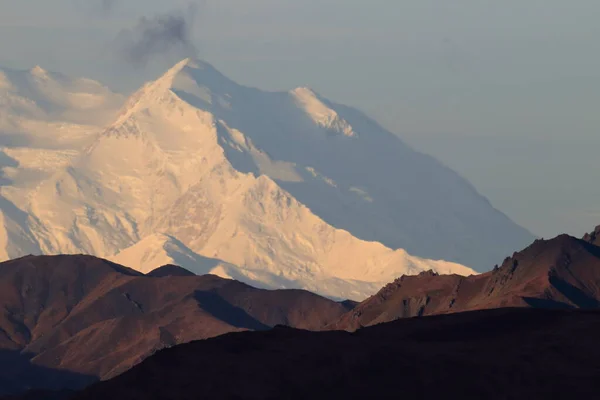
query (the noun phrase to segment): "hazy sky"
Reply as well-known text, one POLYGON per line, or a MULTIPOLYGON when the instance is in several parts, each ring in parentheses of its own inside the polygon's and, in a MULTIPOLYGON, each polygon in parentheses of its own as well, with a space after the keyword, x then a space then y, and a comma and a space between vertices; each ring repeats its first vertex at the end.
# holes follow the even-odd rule
MULTIPOLYGON (((600 2, 594 0, 257 0, 196 0, 199 12, 192 35, 201 57, 240 83, 268 89, 285 89, 307 85, 333 100, 361 108, 423 152, 430 153, 471 180, 492 203, 522 225, 545 237, 566 231, 578 235, 600 223, 600 189, 596 175, 600 145, 600 23, 600 2)), ((100 79, 117 90, 131 90, 176 61, 176 56, 160 59, 144 70, 135 70, 117 59, 114 40, 120 30, 133 26, 138 18, 186 7, 188 1, 115 0, 109 13, 102 6, 102 0, 0 0, 0 65, 25 69, 38 63, 48 69, 100 79)))

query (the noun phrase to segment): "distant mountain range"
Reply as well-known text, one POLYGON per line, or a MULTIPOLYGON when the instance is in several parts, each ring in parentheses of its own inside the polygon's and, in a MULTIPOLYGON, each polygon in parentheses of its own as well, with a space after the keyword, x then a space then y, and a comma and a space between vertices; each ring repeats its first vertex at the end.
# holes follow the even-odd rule
POLYGON ((0 72, 0 133, 2 177, 0 191, 0 260, 32 254, 88 254, 106 258, 146 273, 164 264, 176 264, 199 274, 211 273, 265 288, 302 288, 337 299, 363 300, 400 275, 432 271, 466 275, 486 270, 513 250, 533 241, 532 236, 490 205, 469 183, 431 158, 416 152, 358 111, 328 101, 306 87, 286 92, 266 92, 236 84, 204 62, 185 59, 154 82, 149 82, 126 100, 97 83, 83 79, 72 79, 40 69, 0 72))
MULTIPOLYGON (((523 251, 515 254, 491 272, 469 277, 438 275, 431 271, 415 276, 404 276, 361 303, 338 302, 301 290, 260 290, 239 282, 210 275, 197 276, 178 266, 166 265, 145 275, 117 264, 90 256, 31 256, 0 264, 0 306, 5 311, 0 317, 0 381, 6 392, 20 392, 29 387, 56 389, 81 387, 99 379, 110 379, 129 369, 161 349, 226 333, 250 330, 262 331, 280 325, 301 329, 325 331, 338 330, 354 331, 358 328, 381 324, 382 328, 358 334, 389 345, 393 334, 401 352, 404 338, 417 341, 419 346, 427 346, 427 335, 434 335, 440 347, 445 339, 468 347, 469 340, 499 341, 506 347, 522 333, 519 323, 530 318, 543 324, 536 328, 533 322, 524 329, 528 338, 538 337, 543 326, 553 327, 565 321, 579 321, 593 332, 600 327, 597 313, 587 314, 578 313, 534 314, 512 312, 484 313, 407 323, 396 328, 385 328, 385 323, 409 317, 461 313, 473 310, 505 308, 527 308, 560 310, 597 309, 600 304, 600 250, 592 233, 581 240, 564 235, 548 241, 538 240, 523 251), (445 323, 455 326, 444 340, 445 323), (407 334, 414 328, 420 331, 416 337, 407 334)), ((220 364, 219 352, 234 364, 231 354, 238 345, 241 357, 251 357, 247 352, 254 348, 276 363, 257 369, 265 373, 289 358, 276 347, 288 342, 291 360, 302 356, 315 340, 338 338, 344 343, 331 349, 331 357, 342 357, 337 351, 359 351, 361 340, 339 333, 324 337, 290 330, 290 336, 281 330, 257 336, 229 336, 210 345, 194 345, 185 349, 207 364, 190 372, 181 372, 181 380, 174 380, 172 384, 190 385, 185 379, 203 382, 213 379, 199 373, 215 365, 216 372, 230 364, 220 364), (275 337, 274 349, 264 341, 275 337)), ((169 356, 182 352, 160 352, 157 367, 151 367, 156 357, 108 385, 98 387, 118 390, 138 373, 153 381, 155 372, 173 366, 173 374, 190 360, 169 361, 169 356)), ((246 383, 246 375, 234 375, 232 387, 246 383)), ((306 370, 313 370, 313 363, 327 355, 318 355, 307 361, 306 370)), ((352 366, 335 379, 348 379, 346 374, 359 366, 352 366)), ((141 396, 148 394, 133 383, 132 390, 141 396)), ((369 351, 376 351, 379 344, 368 344, 369 351)), ((379 352, 372 356, 380 363, 379 352)), ((308 379, 316 379, 307 372, 308 379)))

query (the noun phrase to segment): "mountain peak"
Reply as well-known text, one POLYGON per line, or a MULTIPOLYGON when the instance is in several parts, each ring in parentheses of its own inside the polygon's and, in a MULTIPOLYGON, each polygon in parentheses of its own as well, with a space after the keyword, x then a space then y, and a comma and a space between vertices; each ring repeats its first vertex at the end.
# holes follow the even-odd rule
POLYGON ((180 63, 184 62, 187 67, 195 69, 209 69, 216 70, 216 68, 208 62, 207 61, 196 58, 189 58, 182 60, 180 63))
POLYGON ((311 87, 305 86, 299 86, 292 90, 291 89, 291 93, 297 95, 297 96, 312 97, 317 98, 319 97, 317 93, 311 87))
POLYGON ((164 72, 163 77, 166 76, 173 76, 181 72, 185 67, 189 66, 193 66, 194 62, 194 60, 190 58, 186 58, 178 62, 165 73, 164 72))
MULTIPOLYGON (((193 58, 186 58, 177 63, 161 76, 156 82, 167 82, 171 85, 173 85, 175 79, 183 74, 188 76, 197 83, 201 80, 206 80, 198 78, 210 78, 214 79, 216 77, 222 79, 223 75, 218 72, 212 65, 202 60, 193 58), (201 76, 202 74, 206 76, 201 76)), ((207 81, 202 83, 208 84, 210 82, 207 81)))
POLYGON ((36 77, 45 79, 49 78, 49 73, 39 65, 37 65, 34 67, 29 71, 31 75, 35 76, 36 77))
POLYGON ((341 134, 348 137, 354 137, 358 136, 351 125, 344 119, 331 107, 327 104, 325 100, 314 91, 307 87, 299 87, 289 92, 296 104, 303 109, 306 114, 312 119, 315 124, 329 131, 341 134))
POLYGON ((221 91, 232 86, 232 82, 220 73, 209 63, 194 58, 186 58, 176 64, 155 80, 147 83, 130 97, 123 107, 116 124, 121 123, 142 104, 142 108, 150 104, 173 103, 173 92, 179 97, 186 95, 201 99, 208 104, 212 104, 212 92, 216 90, 221 91))

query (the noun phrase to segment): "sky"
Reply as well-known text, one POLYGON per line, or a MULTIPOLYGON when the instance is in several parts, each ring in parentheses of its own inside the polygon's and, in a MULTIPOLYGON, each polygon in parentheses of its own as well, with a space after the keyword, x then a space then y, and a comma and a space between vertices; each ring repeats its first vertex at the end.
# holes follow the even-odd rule
MULTIPOLYGON (((419 150, 432 155, 470 180, 499 209, 538 236, 549 237, 564 232, 580 236, 600 223, 600 185, 596 184, 597 153, 600 149, 600 40, 600 3, 596 0, 301 0, 197 0, 190 39, 200 56, 239 83, 271 90, 285 90, 306 85, 332 100, 360 108, 419 150)), ((118 91, 129 92, 175 63, 182 54, 160 55, 144 66, 131 66, 119 51, 121 32, 134 27, 142 16, 150 18, 179 10, 188 14, 190 1, 112 0, 112 7, 103 7, 103 0, 0 0, 0 66, 25 69, 37 65, 59 72, 98 79, 118 91)))

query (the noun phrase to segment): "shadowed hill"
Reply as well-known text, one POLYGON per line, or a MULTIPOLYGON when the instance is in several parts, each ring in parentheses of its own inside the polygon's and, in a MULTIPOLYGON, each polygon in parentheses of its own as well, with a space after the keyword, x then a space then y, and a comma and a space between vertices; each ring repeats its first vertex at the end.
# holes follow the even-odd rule
POLYGON ((555 310, 502 309, 403 320, 364 329, 354 333, 340 332, 311 332, 279 327, 271 331, 235 333, 208 340, 191 343, 162 351, 119 377, 93 386, 74 396, 73 400, 119 399, 140 400, 180 400, 206 398, 233 399, 275 399, 400 398, 407 399, 462 398, 496 399, 587 398, 600 388, 600 351, 596 344, 600 329, 600 316, 599 312, 555 310))

